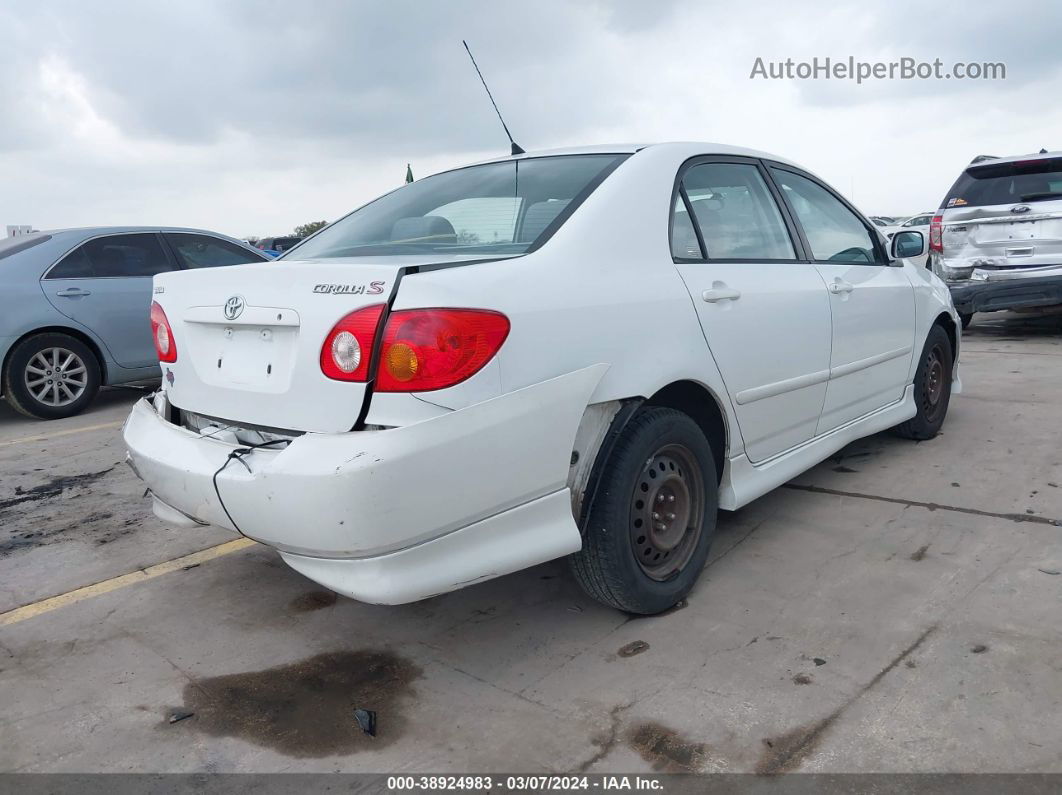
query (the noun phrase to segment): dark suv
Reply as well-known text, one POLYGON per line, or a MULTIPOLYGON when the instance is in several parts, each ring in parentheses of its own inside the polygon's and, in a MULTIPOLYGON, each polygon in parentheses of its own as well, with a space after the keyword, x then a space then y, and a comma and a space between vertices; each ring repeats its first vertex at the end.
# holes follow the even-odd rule
POLYGON ((966 327, 975 312, 1062 305, 1062 152, 1041 152, 1037 154, 1002 158, 978 158, 968 166, 945 197, 942 207, 932 219, 930 230, 930 268, 948 283, 954 303, 966 327))

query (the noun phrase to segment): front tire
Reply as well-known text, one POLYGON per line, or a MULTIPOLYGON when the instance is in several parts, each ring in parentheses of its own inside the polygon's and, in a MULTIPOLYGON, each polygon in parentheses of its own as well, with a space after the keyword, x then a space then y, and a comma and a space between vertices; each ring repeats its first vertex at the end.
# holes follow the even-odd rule
POLYGON ((60 419, 78 414, 91 403, 98 391, 101 379, 100 365, 94 353, 81 341, 69 335, 55 332, 46 332, 28 337, 13 348, 3 373, 3 392, 12 408, 27 416, 39 419, 60 419))
POLYGON ((597 489, 588 508, 583 548, 569 558, 576 580, 593 599, 626 612, 649 615, 659 613, 675 605, 689 593, 705 565, 715 527, 718 502, 716 469, 712 450, 698 425, 688 415, 666 407, 647 407, 638 410, 623 429, 601 471, 597 489))
POLYGON ((971 323, 973 317, 973 313, 959 313, 961 324, 963 330, 967 329, 971 323))
POLYGON ((918 409, 915 417, 896 427, 895 432, 901 437, 916 440, 927 440, 935 437, 943 424, 949 406, 952 382, 953 361, 951 343, 946 331, 939 325, 934 325, 927 336, 914 382, 914 397, 918 409))

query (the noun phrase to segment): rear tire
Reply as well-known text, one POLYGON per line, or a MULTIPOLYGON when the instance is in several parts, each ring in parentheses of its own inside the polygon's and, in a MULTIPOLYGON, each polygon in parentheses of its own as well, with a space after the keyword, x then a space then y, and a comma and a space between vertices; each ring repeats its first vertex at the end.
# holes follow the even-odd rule
POLYGON ((914 398, 919 411, 914 418, 897 426, 894 430, 901 437, 914 440, 927 440, 935 437, 943 424, 949 406, 952 382, 953 361, 951 345, 948 335, 940 325, 934 325, 927 336, 916 373, 914 385, 914 398))
POLYGON ((630 613, 649 615, 665 611, 686 597, 704 568, 715 527, 718 502, 716 469, 712 450, 698 425, 688 415, 666 407, 648 407, 637 410, 619 436, 607 460, 597 465, 603 467, 588 511, 582 550, 569 557, 573 574, 588 595, 602 603, 630 613))
POLYGON ((55 332, 46 332, 31 336, 20 342, 11 350, 3 374, 3 391, 9 404, 17 411, 27 416, 39 419, 58 419, 81 413, 92 401, 100 388, 101 374, 100 364, 91 349, 78 339, 66 334, 55 332))

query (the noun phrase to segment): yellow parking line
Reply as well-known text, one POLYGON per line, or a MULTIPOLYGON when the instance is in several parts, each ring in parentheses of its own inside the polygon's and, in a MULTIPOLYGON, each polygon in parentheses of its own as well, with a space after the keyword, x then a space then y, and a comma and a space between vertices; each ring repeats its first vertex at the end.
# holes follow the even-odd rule
POLYGON ((156 577, 248 548, 257 543, 247 538, 240 538, 187 555, 106 580, 14 609, 0 614, 0 626, 12 625, 51 611, 64 607, 132 585, 152 579, 156 577))
POLYGON ((125 420, 110 422, 59 431, 51 433, 8 440, 0 441, 0 447, 23 443, 36 442, 69 435, 97 430, 120 427, 125 420))

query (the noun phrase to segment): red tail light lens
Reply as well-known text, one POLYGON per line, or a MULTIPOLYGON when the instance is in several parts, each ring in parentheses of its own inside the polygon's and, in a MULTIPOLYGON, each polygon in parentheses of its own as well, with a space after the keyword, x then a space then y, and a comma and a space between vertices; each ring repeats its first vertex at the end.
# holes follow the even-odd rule
POLYGON ((937 215, 932 218, 930 227, 929 240, 929 250, 943 253, 942 234, 942 215, 937 215))
POLYGON ((177 357, 176 345, 171 328, 164 310, 157 302, 152 302, 150 316, 152 335, 157 355, 159 361, 165 363, 172 363, 176 361, 177 357))
POLYGON ((384 309, 385 304, 378 304, 360 309, 345 316, 337 322, 325 339, 320 354, 320 366, 323 373, 329 378, 342 381, 363 382, 368 380, 369 361, 380 317, 384 309))
POLYGON ((435 390, 452 386, 474 375, 497 353, 509 333, 510 323, 506 315, 486 310, 458 309, 416 309, 395 311, 389 317, 385 329, 375 389, 381 392, 411 392, 435 390))

